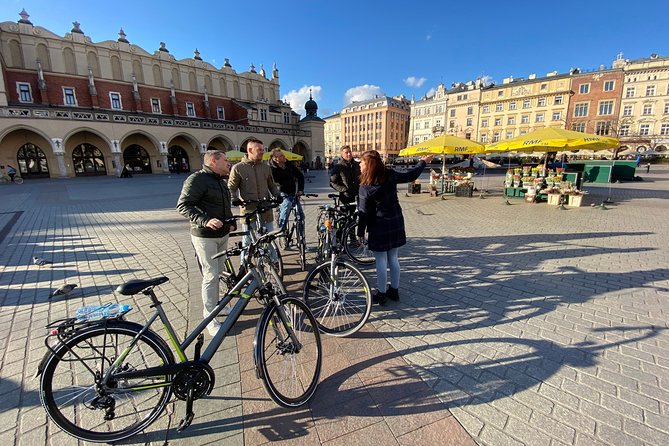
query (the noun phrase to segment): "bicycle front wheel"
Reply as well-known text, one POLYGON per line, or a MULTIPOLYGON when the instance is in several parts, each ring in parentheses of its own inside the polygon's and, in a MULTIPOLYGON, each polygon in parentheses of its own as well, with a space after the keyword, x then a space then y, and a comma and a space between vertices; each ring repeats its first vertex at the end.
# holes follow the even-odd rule
POLYGON ((305 234, 304 223, 300 220, 296 225, 297 243, 299 251, 299 260, 301 271, 305 271, 306 267, 306 239, 305 234))
POLYGON ((270 397, 281 406, 289 408, 299 407, 307 402, 313 395, 318 384, 322 362, 322 350, 319 332, 313 315, 305 304, 299 299, 289 297, 282 300, 280 306, 270 305, 264 312, 258 324, 254 346, 255 361, 263 383, 270 397), (285 313, 286 323, 282 319, 280 312, 285 313))
POLYGON ((375 259, 373 253, 368 248, 367 241, 361 244, 358 242, 356 234, 357 227, 357 223, 355 223, 347 226, 344 230, 342 241, 347 255, 356 263, 366 265, 375 263, 375 259))
POLYGON ((317 267, 308 275, 304 285, 303 294, 305 302, 315 316, 319 329, 324 333, 338 337, 350 335, 359 331, 369 318, 372 307, 372 299, 370 287, 363 274, 352 265, 338 259, 333 267, 332 262, 323 263, 317 267))
POLYGON ((91 442, 116 442, 129 437, 145 429, 160 415, 171 397, 171 376, 116 380, 112 375, 106 386, 100 382, 110 365, 130 349, 117 371, 133 371, 175 363, 172 352, 158 335, 150 331, 141 336, 135 344, 130 345, 142 327, 128 322, 109 322, 107 326, 101 325, 80 331, 58 346, 45 365, 41 381, 40 399, 49 417, 63 430, 74 437, 91 442))

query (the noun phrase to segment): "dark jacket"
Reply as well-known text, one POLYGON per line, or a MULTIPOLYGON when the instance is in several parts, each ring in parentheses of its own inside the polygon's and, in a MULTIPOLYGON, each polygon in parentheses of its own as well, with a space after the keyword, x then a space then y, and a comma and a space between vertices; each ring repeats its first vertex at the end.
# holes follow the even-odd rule
POLYGON ((359 222, 357 232, 357 236, 363 236, 366 229, 368 233, 368 246, 371 251, 383 252, 406 244, 406 236, 403 216, 397 195, 397 184, 410 182, 415 180, 419 177, 426 165, 424 161, 420 161, 414 168, 406 172, 397 172, 390 169, 386 170, 387 176, 386 181, 379 185, 361 185, 359 192, 359 222))
POLYGON ((359 163, 352 159, 347 162, 342 158, 333 166, 330 178, 330 186, 340 194, 340 201, 343 203, 353 203, 358 194, 359 188, 360 170, 359 163))
POLYGON ((284 167, 281 167, 272 160, 270 160, 270 165, 274 182, 278 185, 280 192, 284 194, 293 195, 297 192, 304 192, 304 188, 305 178, 301 171, 291 162, 287 161, 284 163, 284 167), (297 189, 296 186, 296 181, 297 183, 297 189))
POLYGON ((176 208, 178 212, 190 220, 191 224, 191 234, 198 237, 209 238, 215 238, 225 236, 230 230, 230 225, 226 224, 220 229, 216 230, 205 227, 207 222, 214 217, 223 220, 232 217, 230 192, 227 185, 227 179, 213 172, 208 166, 204 166, 202 169, 192 174, 185 180, 176 208))

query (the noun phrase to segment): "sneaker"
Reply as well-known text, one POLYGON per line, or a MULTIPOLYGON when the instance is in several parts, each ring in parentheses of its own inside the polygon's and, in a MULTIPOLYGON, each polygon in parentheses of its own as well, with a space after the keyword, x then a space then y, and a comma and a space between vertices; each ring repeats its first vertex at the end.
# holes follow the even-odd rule
POLYGON ((386 293, 387 298, 394 301, 399 301, 400 299, 399 295, 399 291, 397 288, 389 287, 386 293))
POLYGON ((216 335, 221 325, 219 322, 214 319, 207 325, 207 329, 209 333, 212 337, 216 335))
POLYGON ((386 294, 381 292, 377 290, 375 290, 372 296, 372 300, 373 304, 377 304, 380 306, 385 306, 386 304, 386 294))

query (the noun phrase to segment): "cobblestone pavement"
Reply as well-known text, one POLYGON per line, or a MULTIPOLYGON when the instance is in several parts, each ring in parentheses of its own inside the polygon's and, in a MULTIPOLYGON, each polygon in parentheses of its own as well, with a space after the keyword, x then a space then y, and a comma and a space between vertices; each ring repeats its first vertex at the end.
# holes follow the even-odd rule
MULTIPOLYGON (((466 444, 499 445, 669 444, 669 337, 667 331, 669 264, 669 170, 657 167, 640 182, 606 185, 589 185, 584 207, 561 211, 551 207, 500 197, 500 176, 477 177, 478 187, 490 191, 486 199, 400 195, 411 241, 402 250, 401 302, 375 309, 365 330, 348 339, 323 338, 326 358, 320 387, 309 407, 293 412, 274 406, 253 372, 250 344, 260 309, 253 307, 213 359, 218 381, 212 397, 195 402, 196 421, 180 435, 174 429, 183 415, 184 402, 176 402, 143 435, 130 439, 127 444, 261 444, 278 440, 298 444, 466 444), (598 206, 609 194, 614 203, 598 206)), ((178 332, 182 335, 201 315, 198 278, 186 222, 173 209, 184 176, 137 176, 131 179, 97 178, 34 181, 0 187, 0 269, 0 439, 3 445, 73 444, 77 442, 48 422, 39 402, 38 381, 30 379, 44 351, 45 323, 72 313, 77 306, 117 300, 111 291, 127 279, 166 275, 171 280, 157 289, 178 332), (80 285, 68 298, 47 299, 52 289, 64 283, 80 285), (34 254, 55 262, 43 268, 30 264, 34 254)), ((296 271, 294 254, 287 252, 288 283, 295 292, 305 275, 296 271)), ((135 307, 129 318, 139 322, 149 311, 146 300, 116 296, 135 307)), ((315 172, 309 191, 327 193, 325 172, 315 172)), ((312 229, 317 206, 307 206, 308 229, 312 229)), ((368 270, 370 283, 375 281, 373 270, 368 270)), ((313 204, 327 201, 322 194, 313 204)))

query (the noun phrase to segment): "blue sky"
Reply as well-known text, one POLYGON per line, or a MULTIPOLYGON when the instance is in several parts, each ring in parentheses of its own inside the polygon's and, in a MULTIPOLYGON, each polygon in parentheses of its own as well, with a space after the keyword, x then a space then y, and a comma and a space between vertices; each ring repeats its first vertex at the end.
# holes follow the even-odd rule
POLYGON ((82 30, 96 42, 117 38, 119 29, 123 28, 130 42, 152 53, 162 40, 177 59, 192 57, 196 46, 203 59, 220 68, 227 57, 237 72, 248 71, 252 62, 258 70, 261 63, 269 74, 275 62, 280 72, 281 95, 301 115, 310 87, 319 106, 319 116, 324 117, 338 111, 351 101, 368 99, 375 94, 400 95, 420 97, 440 83, 466 82, 482 77, 500 83, 505 76, 524 77, 533 72, 540 76, 555 70, 562 73, 575 66, 585 70, 610 65, 619 52, 627 59, 647 57, 653 53, 669 57, 669 39, 666 34, 669 0, 620 1, 581 0, 490 2, 418 1, 299 1, 295 0, 275 1, 166 1, 142 0, 126 2, 87 0, 11 0, 4 1, 0 21, 16 21, 22 8, 26 9, 32 22, 61 36, 70 31, 75 20, 81 23, 82 30))

